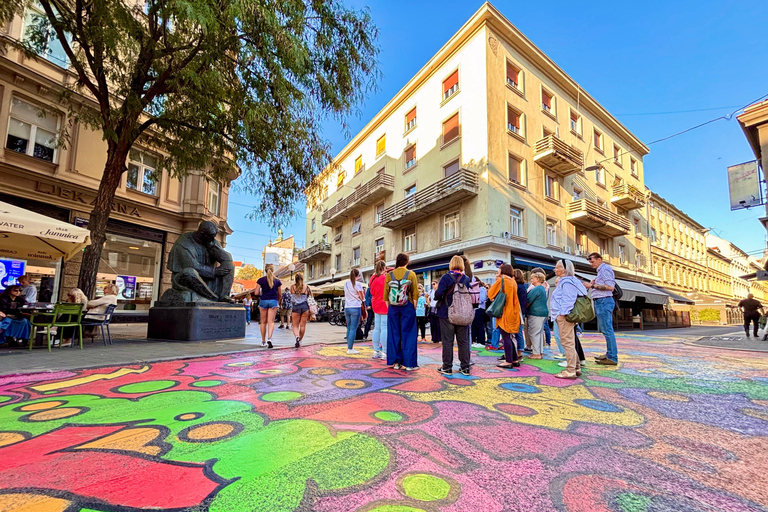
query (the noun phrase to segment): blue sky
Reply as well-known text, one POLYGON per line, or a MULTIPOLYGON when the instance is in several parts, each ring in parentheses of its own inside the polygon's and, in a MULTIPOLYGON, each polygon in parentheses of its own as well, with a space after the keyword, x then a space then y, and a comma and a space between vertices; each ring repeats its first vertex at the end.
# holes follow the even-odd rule
MULTIPOLYGON (((765 39, 765 21, 768 17, 768 1, 723 0, 618 2, 593 0, 585 4, 554 0, 545 3, 498 1, 492 3, 556 63, 646 144, 730 112, 768 93, 768 46, 765 39), (657 114, 692 110, 696 112, 657 114)), ((705 226, 751 253, 760 253, 765 245, 765 232, 757 219, 765 213, 759 209, 731 212, 729 208, 726 167, 755 158, 735 118, 717 121, 697 130, 651 146, 651 152, 644 160, 646 185, 705 226)), ((381 82, 378 90, 361 105, 361 114, 349 120, 353 134, 361 129, 476 11, 483 2, 450 0, 435 2, 391 0, 372 2, 346 0, 346 4, 359 8, 369 7, 379 32, 381 82)), ((228 223, 236 231, 228 240, 227 248, 239 260, 261 265, 261 249, 274 234, 266 224, 246 219, 256 199, 234 191, 230 198, 228 223)), ((325 134, 336 153, 349 141, 334 123, 326 124, 325 134)), ((285 235, 295 234, 299 246, 305 243, 305 219, 303 214, 284 226, 285 235)))

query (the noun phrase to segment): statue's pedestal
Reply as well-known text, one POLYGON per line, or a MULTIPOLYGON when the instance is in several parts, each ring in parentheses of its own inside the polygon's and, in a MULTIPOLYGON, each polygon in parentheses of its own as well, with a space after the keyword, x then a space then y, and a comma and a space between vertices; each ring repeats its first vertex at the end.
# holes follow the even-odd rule
POLYGON ((180 341, 195 341, 229 339, 245 337, 245 310, 242 305, 213 302, 182 303, 166 303, 159 301, 149 311, 148 331, 147 338, 180 341))

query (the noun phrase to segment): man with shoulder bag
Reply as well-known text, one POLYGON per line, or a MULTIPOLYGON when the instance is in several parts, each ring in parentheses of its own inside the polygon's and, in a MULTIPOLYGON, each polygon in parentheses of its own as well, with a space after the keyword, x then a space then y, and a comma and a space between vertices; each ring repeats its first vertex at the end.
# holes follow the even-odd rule
POLYGON ((595 314, 597 318, 598 328, 605 338, 607 349, 606 354, 595 357, 597 364, 614 366, 618 364, 617 344, 613 327, 613 312, 617 303, 617 299, 621 297, 620 289, 616 283, 615 274, 609 264, 603 262, 602 257, 599 253, 593 252, 588 257, 588 262, 597 272, 596 278, 590 282, 583 284, 587 289, 592 290, 592 298, 594 302, 595 314))

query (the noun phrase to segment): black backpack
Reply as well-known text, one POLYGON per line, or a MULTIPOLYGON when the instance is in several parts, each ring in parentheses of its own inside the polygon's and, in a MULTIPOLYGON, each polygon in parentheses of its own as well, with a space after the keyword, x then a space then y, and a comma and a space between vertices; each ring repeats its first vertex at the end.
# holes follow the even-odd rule
POLYGON ((613 291, 612 292, 612 296, 618 307, 618 302, 623 296, 623 291, 617 282, 615 282, 613 291))

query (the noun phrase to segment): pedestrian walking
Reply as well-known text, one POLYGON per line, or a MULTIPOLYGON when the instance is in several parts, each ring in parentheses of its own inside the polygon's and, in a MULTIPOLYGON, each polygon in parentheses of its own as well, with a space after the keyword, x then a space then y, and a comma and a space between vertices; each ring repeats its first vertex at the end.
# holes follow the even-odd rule
POLYGON ((278 301, 281 297, 282 285, 281 281, 274 276, 274 268, 273 264, 266 264, 265 269, 266 275, 257 280, 256 294, 260 296, 259 306, 260 312, 260 331, 262 339, 262 345, 273 349, 272 338, 275 327, 275 319, 278 308, 278 301))
POLYGON ((438 285, 437 281, 432 281, 431 285, 431 289, 429 293, 429 303, 430 311, 429 315, 430 323, 430 334, 433 343, 441 343, 440 320, 437 314, 437 299, 435 298, 435 294, 438 285))
POLYGON ((290 287, 292 311, 291 313, 292 319, 292 328, 295 339, 295 348, 299 348, 306 332, 306 325, 310 316, 310 310, 308 300, 312 295, 310 287, 305 284, 302 272, 295 275, 294 285, 290 287))
MULTIPOLYGON (((598 328, 605 338, 607 350, 605 355, 596 356, 596 364, 607 365, 618 365, 617 345, 613 327, 613 311, 616 305, 613 296, 613 292, 616 285, 614 270, 608 264, 603 262, 602 257, 599 253, 593 252, 588 257, 588 261, 593 269, 597 271, 596 279, 584 284, 587 289, 591 289, 594 302, 595 312, 597 318, 598 328)), ((561 333, 561 344, 562 342, 562 331, 561 333)))
POLYGON ((359 270, 355 268, 350 271, 349 280, 345 282, 344 286, 345 300, 345 313, 346 325, 347 354, 358 354, 359 352, 354 349, 354 343, 358 327, 364 310, 362 306, 364 302, 364 296, 362 284, 358 281, 359 275, 359 270))
POLYGON ((251 325, 251 314, 252 310, 253 300, 249 292, 243 299, 243 304, 245 311, 246 317, 246 321, 247 325, 251 325))
POLYGON ((479 300, 477 306, 474 310, 474 318, 471 329, 472 345, 478 347, 485 347, 485 341, 486 304, 488 300, 488 291, 484 283, 480 282, 479 285, 479 300))
POLYGON ((470 357, 469 326, 473 319, 470 291, 470 279, 465 273, 465 259, 456 254, 449 262, 449 273, 442 276, 434 296, 438 301, 438 309, 437 313, 440 320, 440 328, 442 344, 442 366, 438 371, 444 374, 452 374, 454 338, 458 347, 458 353, 460 364, 460 372, 465 375, 470 375, 470 357), (460 317, 461 321, 456 319, 460 317))
MULTIPOLYGON (((553 330, 552 334, 556 342, 559 352, 554 355, 554 359, 565 360, 565 353, 560 341, 559 330, 557 322, 553 322, 553 330)), ((550 291, 548 295, 548 307, 551 300, 552 295, 558 284, 560 279, 559 277, 556 277, 555 282, 555 286, 550 288, 550 291)), ((577 327, 578 330, 578 324, 577 327)))
POLYGON ((544 334, 544 324, 546 323, 548 314, 547 299, 547 295, 543 284, 546 279, 545 274, 537 272, 532 274, 531 279, 532 288, 527 292, 528 334, 531 341, 532 353, 529 357, 531 359, 540 360, 543 356, 544 334))
POLYGON ((513 275, 517 288, 517 293, 521 318, 520 326, 518 330, 515 334, 519 359, 522 360, 523 356, 523 352, 526 346, 525 335, 525 320, 528 314, 527 309, 527 294, 528 288, 523 271, 520 269, 513 269, 513 275))
MULTIPOLYGON (((462 255, 462 258, 464 262, 464 273, 470 280, 469 290, 472 304, 473 311, 478 310, 480 299, 480 288, 482 284, 473 274, 472 264, 467 257, 462 255)), ((475 338, 473 334, 473 328, 474 321, 467 327, 468 331, 468 336, 472 347, 479 348, 484 347, 484 344, 478 344, 474 342, 475 338)))
POLYGON ((279 329, 288 329, 292 327, 291 323, 292 321, 292 298, 290 289, 285 289, 282 294, 280 305, 278 312, 278 319, 280 322, 279 329))
POLYGON ((501 368, 512 368, 520 366, 520 360, 512 336, 520 330, 521 323, 520 304, 517 292, 517 283, 514 278, 513 268, 510 264, 504 263, 499 268, 495 282, 491 287, 488 293, 489 298, 495 300, 502 290, 502 285, 506 298, 501 316, 497 318, 497 326, 499 330, 504 348, 504 362, 497 364, 501 368))
POLYGON ((550 303, 550 318, 557 323, 560 340, 566 355, 566 366, 564 370, 554 376, 558 378, 565 379, 575 379, 581 375, 581 361, 576 349, 575 323, 568 321, 567 316, 573 310, 579 296, 587 296, 587 291, 584 285, 574 277, 575 271, 572 262, 567 260, 559 260, 555 267, 555 274, 560 278, 559 283, 552 295, 550 303))
POLYGON ((427 321, 426 310, 426 303, 427 299, 423 284, 418 285, 419 294, 416 305, 417 330, 421 335, 421 339, 424 343, 426 340, 426 325, 427 321))
POLYGON ((743 313, 745 335, 748 339, 750 336, 749 330, 750 322, 754 324, 753 334, 756 339, 758 336, 758 324, 762 310, 762 305, 759 301, 755 299, 753 294, 749 293, 746 299, 741 300, 738 304, 738 306, 743 313))
POLYGON ((363 335, 363 339, 367 340, 373 324, 374 320, 374 314, 372 308, 372 294, 369 280, 369 284, 365 292, 365 305, 367 313, 367 317, 364 329, 363 335))
POLYGON ((418 299, 418 281, 415 273, 406 268, 410 260, 407 254, 401 253, 396 256, 396 269, 386 274, 384 297, 388 304, 387 337, 387 363, 395 369, 418 370, 417 344, 416 306, 418 299))
POLYGON ((372 310, 375 317, 372 336, 373 354, 373 359, 386 359, 386 352, 384 347, 387 345, 388 318, 387 316, 388 308, 384 290, 386 278, 386 263, 382 260, 378 260, 374 266, 374 274, 369 281, 369 288, 372 298, 372 310))

